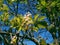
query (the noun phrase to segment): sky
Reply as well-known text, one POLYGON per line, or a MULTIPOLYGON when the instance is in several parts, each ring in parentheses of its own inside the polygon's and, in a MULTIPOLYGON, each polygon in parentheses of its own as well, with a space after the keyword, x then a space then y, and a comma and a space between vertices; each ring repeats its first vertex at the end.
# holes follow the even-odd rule
MULTIPOLYGON (((36 38, 39 32, 43 32, 39 34, 41 35, 40 36, 47 41, 46 42, 47 43, 52 43, 54 41, 52 36, 48 30, 44 29, 40 29, 37 34, 37 32, 34 33, 34 35, 36 38), (47 37, 47 40, 46 39, 47 37)), ((25 4, 19 4, 19 6, 18 13, 24 15, 27 13, 28 10, 32 15, 33 16, 32 10, 28 8, 29 7, 25 4)), ((31 1, 31 0, 30 1, 30 4, 35 13, 37 13, 37 11, 35 7, 32 5, 35 5, 37 3, 36 0, 32 2, 31 1)), ((9 28, 9 26, 0 26, 0 28, 2 28, 3 32, 6 28, 7 31, 9 28)), ((25 41, 25 43, 27 43, 29 45, 36 45, 31 41, 25 41)), ((45 21, 49 24, 50 24, 48 19, 46 17, 45 21)), ((12 9, 14 8, 10 6, 12 9)), ((6 3, 5 1, 4 3, 6 3)), ((1 15, 1 11, 0 13, 1 15)), ((46 14, 45 13, 45 15, 46 15, 46 14)), ((1 23, 1 22, 0 21, 0 23, 1 23)), ((3 43, 3 45, 4 45, 4 44, 3 43)))

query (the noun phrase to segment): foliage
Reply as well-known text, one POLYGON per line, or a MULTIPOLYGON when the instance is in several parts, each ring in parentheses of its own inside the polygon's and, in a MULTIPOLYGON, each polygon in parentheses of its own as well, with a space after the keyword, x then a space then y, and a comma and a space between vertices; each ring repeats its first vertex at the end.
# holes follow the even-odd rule
MULTIPOLYGON (((36 0, 38 1, 38 5, 37 3, 36 7, 39 12, 40 9, 42 13, 46 13, 46 15, 48 18, 50 22, 50 25, 46 28, 49 30, 53 37, 55 39, 57 36, 56 37, 56 33, 58 30, 58 35, 60 34, 59 32, 60 28, 59 30, 60 26, 60 22, 59 24, 60 20, 59 18, 60 16, 60 6, 57 5, 60 5, 60 0, 36 0)), ((59 39, 60 36, 58 37, 59 39)))
POLYGON ((14 18, 9 21, 9 18, 10 17, 9 14, 6 14, 6 13, 0 16, 1 21, 3 21, 4 23, 10 24, 10 26, 11 28, 15 28, 16 30, 28 30, 31 29, 33 27, 33 30, 36 27, 37 30, 36 31, 38 30, 39 28, 45 28, 45 26, 43 26, 42 24, 40 24, 41 22, 39 22, 46 18, 45 16, 40 16, 40 17, 37 15, 34 16, 34 18, 31 17, 31 16, 28 16, 29 14, 25 16, 19 15, 18 16, 14 16, 14 18), (34 25, 31 27, 31 25, 34 25), (28 26, 26 27, 26 26, 28 26), (27 29, 26 29, 27 28, 27 29))
MULTIPOLYGON (((0 11, 2 11, 3 13, 2 15, 0 15, 0 21, 4 23, 3 25, 5 25, 8 26, 9 24, 10 28, 12 28, 9 30, 14 29, 17 30, 17 32, 16 31, 14 36, 21 31, 21 30, 28 34, 30 37, 32 32, 33 33, 33 31, 36 31, 37 32, 39 28, 47 28, 51 33, 55 39, 56 38, 56 35, 55 35, 57 30, 59 31, 60 30, 60 18, 59 17, 60 17, 60 0, 37 0, 37 4, 35 4, 35 7, 36 7, 38 13, 34 13, 34 11, 33 11, 32 7, 30 6, 29 0, 6 0, 7 4, 4 4, 4 0, 0 0, 0 11), (25 14, 25 16, 22 15, 21 14, 18 14, 18 8, 19 8, 19 4, 23 4, 23 3, 28 5, 28 8, 32 10, 32 12, 34 13, 34 17, 32 17, 32 14, 30 12, 27 12, 27 14, 25 14), (47 22, 43 20, 46 18, 47 15, 47 18, 49 19, 50 22, 50 25, 48 27, 47 22), (42 16, 40 15, 40 11, 41 11, 41 13, 46 13, 46 16, 42 16), (12 10, 11 7, 8 6, 11 6, 14 7, 14 11, 12 10), (10 19, 10 16, 13 15, 14 17, 12 19, 10 19), (31 32, 27 33, 27 31, 31 30, 31 32), (16 3, 16 5, 13 4, 16 3), (29 34, 30 33, 30 34, 29 34)), ((25 34, 24 36, 27 35, 25 34)), ((16 38, 15 40, 17 40, 16 38)), ((14 42, 14 40, 12 40, 14 42)), ((9 32, 9 31, 6 31, 9 32)), ((12 32, 11 33, 13 34, 12 32)), ((16 37, 18 37, 16 36, 16 37)), ((26 38, 24 37, 24 38, 26 38)), ((16 41, 15 42, 16 43, 16 41)), ((33 1, 32 1, 33 2, 33 1)), ((33 34, 32 34, 33 35, 33 34)), ((33 37, 33 36, 32 36, 33 37)), ((29 38, 30 39, 30 38, 29 38)))
MULTIPOLYGON (((13 44, 14 45, 16 44, 17 41, 17 36, 15 35, 20 32, 21 30, 27 33, 28 30, 31 30, 31 31, 38 31, 39 28, 46 28, 42 23, 45 23, 42 20, 44 20, 46 18, 46 16, 39 16, 39 14, 34 15, 34 17, 32 17, 32 14, 30 12, 28 12, 23 16, 21 14, 19 14, 15 11, 18 10, 18 4, 19 4, 19 0, 7 0, 7 4, 3 4, 2 2, 0 11, 2 11, 3 13, 2 15, 0 15, 0 20, 1 22, 5 23, 3 24, 3 27, 5 24, 6 26, 10 26, 10 29, 8 30, 8 32, 13 34, 11 31, 11 29, 14 29, 18 31, 15 34, 10 40, 7 38, 4 39, 6 43, 7 44, 9 45, 10 44, 9 42, 10 41, 12 45, 13 44), (11 15, 10 15, 11 13, 9 11, 12 11, 12 9, 10 7, 8 7, 9 5, 14 6, 14 8, 15 10, 14 10, 15 12, 13 12, 14 17, 11 20, 10 17, 11 15), (17 3, 17 5, 16 6, 13 4, 14 2, 17 3), (42 21, 42 22, 41 21, 42 21), (9 31, 10 31, 10 32, 9 31), (9 40, 9 41, 8 40, 9 40), (11 41, 10 41, 11 40, 11 41)), ((30 32, 30 34, 29 35, 31 36, 31 34, 32 32, 30 32)), ((26 2, 27 0, 24 1, 27 4, 27 2, 26 2)), ((22 1, 20 3, 24 3, 22 1)), ((12 35, 9 36, 11 37, 12 35)), ((27 35, 25 34, 25 35, 27 35)), ((7 36, 7 35, 6 35, 7 36)))
MULTIPOLYGON (((59 19, 60 14, 59 16, 60 10, 60 6, 58 6, 60 2, 59 0, 53 0, 55 1, 51 0, 46 0, 48 1, 44 0, 38 0, 38 5, 36 5, 37 9, 40 10, 42 11, 40 12, 46 13, 47 17, 48 17, 51 24, 50 27, 54 28, 53 27, 57 28, 56 27, 60 28, 59 26, 60 24, 58 23, 60 22, 59 19), (52 27, 53 24, 55 26, 52 27), (40 7, 42 8, 39 8, 40 7)), ((50 30, 49 28, 48 30, 50 30)), ((55 31, 55 33, 56 33, 56 32, 55 31)))

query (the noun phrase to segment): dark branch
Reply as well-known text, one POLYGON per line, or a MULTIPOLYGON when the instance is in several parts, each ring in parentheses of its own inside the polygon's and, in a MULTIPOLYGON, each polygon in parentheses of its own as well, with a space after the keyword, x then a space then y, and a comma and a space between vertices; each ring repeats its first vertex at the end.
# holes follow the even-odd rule
POLYGON ((27 0, 27 4, 29 9, 31 9, 34 15, 36 14, 33 10, 30 4, 29 0, 27 0))
MULTIPOLYGON (((40 42, 39 44, 38 39, 37 41, 34 37, 22 36, 19 35, 18 37, 20 37, 31 40, 32 41, 37 45, 40 45, 40 42)), ((0 32, 0 34, 5 34, 3 35, 7 34, 5 35, 10 35, 11 33, 4 32, 0 32)), ((14 33, 13 35, 15 35, 14 33)))

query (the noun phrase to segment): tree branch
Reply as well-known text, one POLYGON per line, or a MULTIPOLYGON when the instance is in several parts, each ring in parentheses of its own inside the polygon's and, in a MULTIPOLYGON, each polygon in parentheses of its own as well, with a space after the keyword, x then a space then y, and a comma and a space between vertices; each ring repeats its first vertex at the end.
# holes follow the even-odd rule
MULTIPOLYGON (((41 45, 40 44, 38 41, 38 39, 37 41, 34 37, 22 36, 19 35, 18 37, 20 37, 31 40, 32 41, 37 45, 41 45)), ((9 35, 12 33, 3 32, 0 32, 0 34, 4 34, 9 35)), ((14 33, 13 35, 15 35, 14 33)))
POLYGON ((36 14, 33 10, 30 4, 29 0, 27 0, 28 8, 31 9, 34 15, 36 14))

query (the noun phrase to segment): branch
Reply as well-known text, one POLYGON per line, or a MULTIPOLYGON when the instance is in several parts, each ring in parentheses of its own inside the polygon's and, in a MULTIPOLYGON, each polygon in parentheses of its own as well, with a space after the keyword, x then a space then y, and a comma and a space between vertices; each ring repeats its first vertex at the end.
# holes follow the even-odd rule
POLYGON ((29 0, 27 0, 28 8, 31 9, 35 16, 35 14, 36 14, 33 10, 30 4, 29 0))
MULTIPOLYGON (((41 44, 37 41, 39 40, 37 40, 33 37, 23 36, 17 36, 20 37, 31 40, 32 41, 37 45, 39 45, 41 44)), ((0 32, 0 34, 4 34, 9 35, 12 33, 3 32, 0 32)), ((14 33, 13 35, 15 35, 14 33)))
MULTIPOLYGON (((32 38, 26 36, 25 38, 30 40, 34 42, 36 45, 40 45, 40 43, 38 42, 39 41, 34 38, 35 37, 30 37, 32 38)), ((24 38, 24 37, 23 36, 23 38, 24 38)))
POLYGON ((16 16, 18 14, 18 10, 19 0, 17 0, 17 5, 16 12, 16 16))

